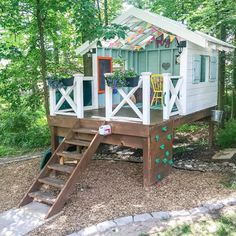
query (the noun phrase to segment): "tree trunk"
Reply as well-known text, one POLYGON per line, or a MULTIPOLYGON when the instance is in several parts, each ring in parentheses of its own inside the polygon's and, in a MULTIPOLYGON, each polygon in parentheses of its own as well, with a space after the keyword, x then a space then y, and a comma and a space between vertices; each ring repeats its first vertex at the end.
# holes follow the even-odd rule
MULTIPOLYGON (((225 100, 225 52, 223 51, 221 52, 219 52, 219 70, 218 74, 219 82, 219 86, 218 103, 218 109, 223 110, 224 110, 225 100)), ((220 28, 220 32, 219 35, 221 40, 225 41, 226 37, 226 27, 222 24, 221 24, 220 28)))
POLYGON ((41 10, 42 9, 41 2, 40 0, 36 0, 36 15, 38 30, 39 37, 40 53, 40 64, 41 76, 43 84, 43 85, 44 105, 47 117, 49 114, 49 105, 48 96, 49 98, 48 92, 48 88, 46 80, 47 69, 46 60, 46 51, 45 47, 44 30, 44 21, 41 10))
POLYGON ((104 0, 104 19, 105 25, 108 25, 108 4, 107 0, 104 0))
POLYGON ((97 0, 97 1, 98 15, 100 23, 101 24, 102 24, 101 11, 99 0, 97 0))
MULTIPOLYGON (((233 64, 233 71, 232 86, 233 84, 232 93, 232 103, 231 114, 231 118, 236 119, 236 49, 234 49, 233 64)), ((234 40, 236 44, 236 31, 235 29, 234 36, 234 40)))

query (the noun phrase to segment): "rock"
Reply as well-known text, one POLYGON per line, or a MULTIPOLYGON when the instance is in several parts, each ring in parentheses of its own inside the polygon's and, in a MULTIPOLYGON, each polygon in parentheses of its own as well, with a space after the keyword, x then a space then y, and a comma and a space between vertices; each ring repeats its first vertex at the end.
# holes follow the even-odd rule
POLYGON ((93 226, 88 227, 81 230, 76 234, 79 236, 89 236, 98 232, 97 228, 94 224, 93 226))
POLYGON ((148 213, 144 213, 146 214, 135 215, 134 218, 134 222, 141 222, 151 220, 153 219, 152 215, 148 213))
POLYGON ((225 206, 221 203, 217 203, 211 204, 205 203, 207 204, 203 204, 202 206, 210 210, 211 211, 219 210, 220 209, 224 207, 225 206))
POLYGON ((182 210, 178 211, 174 211, 170 212, 170 217, 176 217, 185 216, 189 216, 190 214, 190 212, 186 210, 182 210))
POLYGON ((194 208, 189 211, 191 215, 205 214, 209 212, 208 208, 204 207, 196 207, 198 208, 194 208))
POLYGON ((110 221, 106 221, 98 224, 95 226, 97 226, 97 230, 100 232, 103 232, 111 228, 113 228, 117 226, 115 222, 111 220, 110 221))
POLYGON ((123 217, 115 219, 114 222, 119 226, 121 226, 129 224, 133 222, 133 217, 131 216, 125 216, 127 217, 123 217))
POLYGON ((154 218, 158 220, 166 220, 170 218, 170 214, 167 212, 152 212, 151 214, 153 217, 154 218))
POLYGON ((222 150, 216 153, 212 158, 212 159, 217 160, 230 160, 236 153, 236 148, 232 148, 228 149, 222 150))

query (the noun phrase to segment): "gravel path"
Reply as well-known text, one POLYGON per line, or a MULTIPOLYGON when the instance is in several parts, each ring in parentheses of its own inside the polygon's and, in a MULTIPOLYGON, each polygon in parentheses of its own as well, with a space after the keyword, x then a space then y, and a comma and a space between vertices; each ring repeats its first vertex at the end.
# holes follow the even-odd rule
MULTIPOLYGON (((66 235, 91 225, 111 219, 128 215, 140 214, 145 212, 177 210, 193 208, 211 199, 221 199, 226 197, 235 191, 224 188, 220 182, 229 177, 225 174, 209 172, 195 172, 176 170, 160 183, 146 190, 142 186, 142 163, 134 163, 94 160, 82 176, 73 195, 69 199, 62 214, 30 233, 31 236, 40 235, 66 235)), ((39 159, 24 161, 0 166, 0 210, 3 211, 11 208, 17 205, 27 189, 32 183, 39 171, 39 159)))

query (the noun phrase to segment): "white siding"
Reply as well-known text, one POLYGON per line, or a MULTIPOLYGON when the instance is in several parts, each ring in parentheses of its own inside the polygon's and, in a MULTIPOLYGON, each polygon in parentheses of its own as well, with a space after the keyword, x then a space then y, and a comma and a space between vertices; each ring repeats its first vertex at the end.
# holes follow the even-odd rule
MULTIPOLYGON (((212 81, 210 79, 210 74, 208 79, 207 77, 205 82, 193 83, 193 57, 199 55, 213 56, 217 56, 218 52, 214 50, 210 49, 206 49, 198 46, 190 42, 188 42, 187 47, 187 61, 185 61, 187 70, 186 73, 186 109, 185 114, 190 114, 207 108, 212 107, 217 105, 218 81, 218 73, 216 73, 217 76, 216 80, 212 81)), ((218 68, 218 63, 217 65, 217 70, 218 68)))

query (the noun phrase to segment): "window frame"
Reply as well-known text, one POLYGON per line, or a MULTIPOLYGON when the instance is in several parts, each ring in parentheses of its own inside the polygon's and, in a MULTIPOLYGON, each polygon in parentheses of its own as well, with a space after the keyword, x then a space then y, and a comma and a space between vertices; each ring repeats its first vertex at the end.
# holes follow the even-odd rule
POLYGON ((210 56, 208 55, 200 55, 201 60, 200 63, 200 78, 199 83, 204 83, 209 81, 210 79, 210 56), (202 63, 203 57, 205 60, 205 73, 204 80, 202 80, 203 77, 202 76, 203 64, 202 63))

